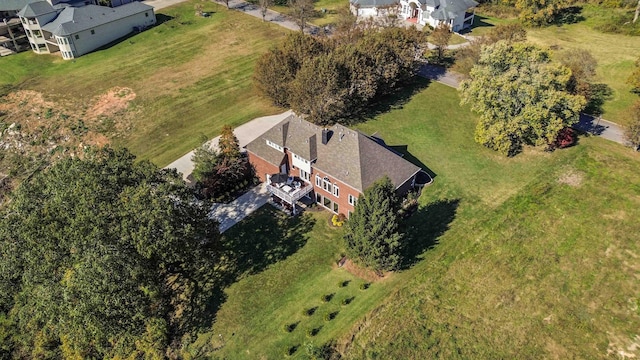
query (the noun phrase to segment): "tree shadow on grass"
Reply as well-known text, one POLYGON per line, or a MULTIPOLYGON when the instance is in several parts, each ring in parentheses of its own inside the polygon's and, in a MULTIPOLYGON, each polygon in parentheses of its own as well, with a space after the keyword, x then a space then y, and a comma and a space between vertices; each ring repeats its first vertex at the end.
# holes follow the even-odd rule
POLYGON ((181 320, 180 327, 189 331, 199 331, 209 329, 214 320, 218 310, 227 298, 224 289, 245 276, 261 272, 270 265, 282 260, 299 250, 307 241, 306 233, 314 226, 315 221, 312 217, 303 215, 292 217, 276 210, 269 206, 265 206, 254 214, 248 217, 240 224, 228 230, 222 237, 221 254, 216 267, 209 272, 209 277, 200 288, 189 294, 189 305, 184 310, 185 318, 181 320))
POLYGON ((402 109, 404 105, 410 101, 414 96, 429 86, 431 80, 416 76, 415 77, 412 82, 390 94, 384 95, 371 100, 371 102, 356 114, 352 115, 346 119, 341 119, 340 123, 348 126, 371 119, 381 114, 397 109, 402 109))
POLYGON ((427 250, 432 248, 438 243, 438 239, 449 229, 451 222, 455 219, 459 202, 458 198, 453 200, 439 200, 421 208, 403 224, 405 228, 405 235, 406 239, 403 260, 401 266, 403 270, 411 267, 421 259, 421 255, 427 250))
POLYGON ((228 278, 227 285, 244 276, 258 273, 270 265, 282 260, 299 250, 307 241, 306 233, 315 225, 315 221, 312 217, 303 215, 294 217, 289 216, 268 206, 262 209, 242 222, 241 226, 236 226, 227 231, 223 237, 223 246, 224 268, 228 278))

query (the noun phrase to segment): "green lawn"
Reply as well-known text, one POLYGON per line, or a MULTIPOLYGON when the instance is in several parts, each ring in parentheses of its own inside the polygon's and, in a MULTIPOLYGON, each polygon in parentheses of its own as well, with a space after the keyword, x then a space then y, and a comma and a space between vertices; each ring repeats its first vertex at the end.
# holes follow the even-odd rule
MULTIPOLYGON (((589 5, 586 5, 582 13, 586 20, 575 24, 527 29, 528 40, 536 44, 556 50, 578 48, 588 50, 598 62, 596 81, 607 85, 612 91, 610 98, 605 102, 602 108, 604 118, 624 125, 628 122, 625 112, 639 97, 630 92, 631 87, 625 83, 634 66, 634 62, 640 55, 640 36, 630 36, 618 34, 604 33, 594 28, 602 23, 602 11, 612 11, 589 5)), ((515 21, 514 19, 499 19, 478 14, 475 20, 476 27, 469 34, 478 36, 483 35, 495 25, 515 21)))
POLYGON ((29 52, 0 59, 0 84, 18 84, 19 88, 40 91, 48 98, 63 100, 77 107, 85 106, 91 99, 115 86, 131 88, 137 96, 129 108, 135 115, 132 129, 123 138, 111 139, 115 144, 128 147, 142 159, 149 159, 163 167, 198 145, 201 133, 210 138, 216 136, 224 124, 239 125, 256 117, 280 112, 254 92, 251 79, 256 59, 286 33, 285 29, 209 2, 204 10, 213 14, 208 18, 195 17, 193 7, 196 1, 189 1, 178 6, 161 10, 158 19, 164 23, 104 50, 85 55, 73 61, 63 61, 60 57, 44 55, 39 56, 29 52))
POLYGON ((270 359, 282 357, 286 349, 298 345, 297 355, 305 353, 302 345, 309 343, 321 345, 340 336, 384 298, 403 275, 394 275, 382 282, 373 283, 366 291, 359 288, 363 281, 335 265, 344 250, 340 229, 330 228, 328 224, 329 216, 327 212, 307 213, 293 220, 268 205, 225 234, 225 242, 246 244, 248 258, 242 257, 240 263, 252 263, 251 269, 242 269, 243 278, 226 290, 227 299, 219 310, 212 331, 204 334, 189 348, 189 352, 195 353, 221 347, 214 355, 227 359, 262 358, 270 359), (289 333, 284 330, 285 325, 296 324, 295 329, 289 333), (334 313, 335 318, 328 321, 324 318, 327 313, 334 313), (307 336, 307 330, 319 330, 315 336, 307 336), (312 316, 302 313, 309 308, 315 308, 312 316), (321 297, 332 294, 330 302, 324 302, 321 297), (349 299, 349 304, 343 306, 342 299, 349 299), (344 287, 341 282, 348 282, 344 287))
MULTIPOLYGON (((357 288, 362 281, 334 266, 343 248, 340 231, 327 227, 328 213, 309 213, 285 226, 268 206, 227 233, 232 242, 243 242, 255 253, 274 260, 242 272, 244 276, 225 291, 225 297, 212 330, 204 334, 189 348, 192 352, 204 351, 221 358, 281 358, 288 347, 299 346, 294 358, 305 358, 304 343, 322 344, 333 338, 348 359, 471 358, 601 358, 619 350, 636 353, 640 326, 640 284, 637 279, 640 262, 640 247, 635 239, 640 231, 640 176, 636 170, 640 164, 640 154, 600 138, 581 138, 578 146, 552 153, 529 149, 514 158, 505 158, 472 142, 475 116, 459 106, 456 91, 434 82, 403 104, 356 127, 365 133, 377 132, 387 143, 407 153, 407 158, 424 164, 436 175, 434 184, 424 190, 419 211, 404 227, 410 239, 408 268, 363 292, 357 288), (334 321, 323 321, 323 313, 340 311, 334 321), (321 327, 317 336, 308 339, 305 329, 321 327), (308 318, 301 311, 318 306, 317 313, 308 318), (335 292, 332 302, 322 303, 320 296, 335 292), (290 333, 284 332, 283 326, 296 322, 297 328, 290 333), (348 306, 338 305, 340 299, 355 296, 348 306), (288 243, 289 251, 270 251, 288 243), (344 289, 337 284, 344 279, 352 281, 344 289)), ((256 264, 256 260, 244 260, 239 264, 256 264)))

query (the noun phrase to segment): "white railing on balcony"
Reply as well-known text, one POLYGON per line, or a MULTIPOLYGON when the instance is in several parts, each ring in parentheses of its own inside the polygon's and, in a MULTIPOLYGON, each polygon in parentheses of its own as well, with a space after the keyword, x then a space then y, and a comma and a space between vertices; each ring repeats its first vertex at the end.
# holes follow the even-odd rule
POLYGON ((271 184, 267 185, 267 190, 277 197, 290 204, 294 204, 298 200, 304 196, 308 194, 313 190, 313 186, 311 184, 307 184, 303 182, 304 186, 298 189, 292 188, 288 185, 286 185, 281 188, 277 186, 271 184), (286 191, 286 187, 293 189, 290 191, 286 191))

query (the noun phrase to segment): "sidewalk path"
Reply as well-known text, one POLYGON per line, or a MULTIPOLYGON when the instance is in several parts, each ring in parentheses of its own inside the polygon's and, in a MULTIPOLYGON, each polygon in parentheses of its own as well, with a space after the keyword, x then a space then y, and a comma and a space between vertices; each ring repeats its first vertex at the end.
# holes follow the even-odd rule
POLYGON ((223 233, 237 223, 267 203, 270 196, 265 183, 261 183, 229 204, 214 204, 208 217, 215 219, 219 222, 219 229, 221 233, 223 233))
MULTIPOLYGON (((579 122, 573 126, 576 129, 582 131, 628 146, 630 146, 625 136, 623 127, 615 123, 590 115, 581 113, 579 122)), ((433 80, 454 88, 458 87, 462 79, 458 74, 448 71, 443 67, 424 63, 418 71, 418 75, 425 78, 433 80)))
MULTIPOLYGON (((268 9, 265 18, 265 22, 272 22, 278 25, 294 31, 299 31, 300 27, 293 18, 278 12, 268 9)), ((237 10, 260 19, 262 19, 262 16, 259 5, 252 4, 242 0, 229 0, 229 8, 237 10)), ((305 32, 315 34, 321 29, 313 24, 307 23, 305 27, 305 32)), ((223 1, 215 0, 211 0, 223 6, 226 6, 223 1)), ((159 0, 163 2, 167 0, 159 0)))
POLYGON ((145 4, 154 7, 154 10, 157 10, 165 8, 182 2, 186 0, 146 0, 141 2, 145 4))

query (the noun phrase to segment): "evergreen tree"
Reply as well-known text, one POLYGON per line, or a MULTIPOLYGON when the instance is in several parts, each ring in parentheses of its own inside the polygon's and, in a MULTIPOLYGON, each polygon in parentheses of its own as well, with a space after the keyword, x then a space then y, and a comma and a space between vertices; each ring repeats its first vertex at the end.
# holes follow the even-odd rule
POLYGON ((238 140, 233 131, 233 127, 230 125, 224 125, 222 129, 218 144, 219 152, 219 156, 220 156, 226 159, 235 159, 239 158, 241 154, 238 140))
POLYGON ((194 169, 192 173, 193 178, 198 182, 202 182, 209 177, 215 172, 215 168, 219 160, 219 156, 217 151, 211 147, 209 141, 204 138, 203 144, 198 148, 194 150, 194 154, 192 155, 191 160, 194 164, 194 169))
POLYGON ((400 259, 402 235, 398 231, 399 224, 397 214, 399 206, 399 202, 395 194, 395 187, 387 176, 370 186, 358 200, 355 210, 347 222, 347 233, 345 237, 349 254, 354 260, 376 271, 393 270, 400 264, 400 259))

